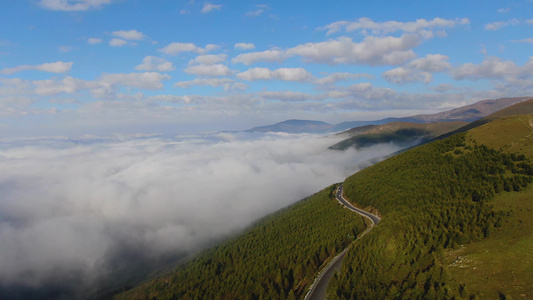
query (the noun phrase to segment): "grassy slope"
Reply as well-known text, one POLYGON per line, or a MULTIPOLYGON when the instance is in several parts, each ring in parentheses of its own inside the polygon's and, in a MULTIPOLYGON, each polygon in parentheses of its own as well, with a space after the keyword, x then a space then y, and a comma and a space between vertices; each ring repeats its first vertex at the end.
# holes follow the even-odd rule
MULTIPOLYGON (((466 144, 456 143, 446 152, 448 139, 416 148, 355 174, 345 181, 345 192, 350 199, 368 208, 377 208, 382 214, 383 218, 380 224, 365 241, 347 255, 342 272, 333 279, 330 298, 410 298, 439 298, 443 299, 469 297, 491 298, 518 297, 532 297, 531 289, 533 285, 532 262, 532 235, 531 204, 533 200, 532 187, 520 192, 504 193, 501 184, 489 184, 500 176, 501 160, 505 161, 505 153, 524 153, 531 157, 533 151, 531 122, 528 116, 514 116, 496 120, 468 132, 464 139, 466 144), (482 202, 471 201, 476 193, 493 190, 482 202), (474 143, 502 150, 498 152, 481 151, 473 147, 474 143), (449 153, 454 159, 442 159, 449 153), (513 207, 514 213, 508 214, 509 207, 513 207), (454 263, 458 255, 464 259, 454 263), (497 196, 491 200, 494 190, 497 196)), ((502 175, 506 177, 513 174, 509 165, 502 175)))
POLYGON ((164 276, 117 296, 116 299, 257 299, 262 297, 266 299, 302 298, 319 270, 332 257, 354 240, 355 236, 365 228, 364 220, 345 209, 332 197, 333 186, 285 209, 263 219, 243 234, 203 253, 198 257, 164 276))
MULTIPOLYGON (((466 283, 471 292, 479 293, 482 299, 498 299, 509 296, 515 299, 526 298, 533 298, 533 186, 524 191, 499 195, 493 201, 494 209, 510 212, 501 229, 486 239, 479 242, 468 244, 456 250, 451 251, 446 254, 450 273, 456 280, 466 283)), ((479 127, 468 132, 468 137, 478 142, 509 153, 521 153, 533 160, 533 125, 530 116, 524 115, 522 116, 508 116, 479 127)), ((518 110, 513 108, 512 112, 524 112, 524 106, 518 110)))

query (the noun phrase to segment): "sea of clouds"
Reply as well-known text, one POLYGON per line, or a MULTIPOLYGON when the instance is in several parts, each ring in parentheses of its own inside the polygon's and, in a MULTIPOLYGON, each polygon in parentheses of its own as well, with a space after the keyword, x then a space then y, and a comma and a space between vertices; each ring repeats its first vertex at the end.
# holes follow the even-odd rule
POLYGON ((394 145, 381 145, 361 151, 351 149, 344 152, 329 150, 329 146, 342 139, 336 136, 242 133, 218 133, 207 135, 97 138, 91 137, 75 139, 58 138, 0 141, 0 262, 0 295, 19 297, 46 296, 55 297, 87 295, 120 283, 168 263, 196 252, 242 230, 259 218, 295 202, 345 178, 373 161, 398 150, 394 145))

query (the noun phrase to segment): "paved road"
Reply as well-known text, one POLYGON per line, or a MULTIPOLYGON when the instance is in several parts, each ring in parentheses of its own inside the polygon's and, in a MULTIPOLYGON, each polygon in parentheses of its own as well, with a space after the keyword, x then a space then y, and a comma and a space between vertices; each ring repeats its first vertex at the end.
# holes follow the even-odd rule
MULTIPOLYGON (((335 272, 339 271, 344 257, 349 248, 348 246, 347 248, 333 259, 327 267, 323 270, 315 281, 310 290, 304 299, 307 300, 325 300, 327 287, 331 278, 335 272)), ((349 209, 363 216, 368 218, 372 222, 371 226, 358 237, 358 239, 360 238, 372 230, 373 226, 379 224, 380 218, 363 210, 357 208, 353 206, 343 197, 342 192, 342 185, 340 185, 336 192, 336 199, 342 204, 349 209)))

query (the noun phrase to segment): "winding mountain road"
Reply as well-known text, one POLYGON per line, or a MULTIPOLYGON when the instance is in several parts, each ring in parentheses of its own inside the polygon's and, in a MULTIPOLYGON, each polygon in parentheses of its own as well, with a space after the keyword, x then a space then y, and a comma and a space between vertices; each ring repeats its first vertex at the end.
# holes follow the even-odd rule
MULTIPOLYGON (((350 245, 334 258, 321 272, 311 287, 304 300, 325 300, 327 287, 332 276, 340 269, 342 261, 346 253, 349 249, 350 245)), ((367 218, 371 221, 371 226, 356 238, 359 239, 372 230, 373 226, 379 224, 380 218, 363 210, 357 208, 351 205, 343 196, 342 184, 337 188, 336 195, 336 199, 347 208, 367 218)))

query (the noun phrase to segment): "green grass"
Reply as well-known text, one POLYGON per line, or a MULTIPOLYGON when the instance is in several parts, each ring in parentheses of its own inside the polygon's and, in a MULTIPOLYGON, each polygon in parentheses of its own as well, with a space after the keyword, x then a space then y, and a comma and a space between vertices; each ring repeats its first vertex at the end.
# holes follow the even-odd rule
POLYGON ((502 227, 484 240, 465 245, 458 249, 447 252, 445 256, 449 265, 448 270, 455 281, 465 283, 471 292, 478 295, 482 299, 499 299, 503 296, 514 299, 533 298, 533 187, 531 186, 525 190, 515 193, 505 193, 497 196, 492 203, 497 210, 502 210, 509 213, 504 222, 502 227))
MULTIPOLYGON (((495 209, 505 212, 507 216, 501 227, 484 240, 464 245, 459 249, 448 251, 445 256, 449 271, 455 282, 464 282, 471 293, 478 294, 481 299, 533 299, 533 188, 531 184, 527 189, 516 193, 505 193, 497 195, 491 203, 495 209)), ((531 115, 507 116, 471 130, 467 134, 467 139, 493 147, 507 153, 523 154, 533 161, 533 124, 531 115)))
POLYGON ((505 152, 510 153, 521 153, 533 160, 533 115, 520 115, 518 116, 504 117, 471 130, 467 133, 467 138, 475 140, 477 143, 486 145, 496 149, 500 149, 505 152))

